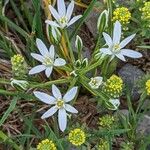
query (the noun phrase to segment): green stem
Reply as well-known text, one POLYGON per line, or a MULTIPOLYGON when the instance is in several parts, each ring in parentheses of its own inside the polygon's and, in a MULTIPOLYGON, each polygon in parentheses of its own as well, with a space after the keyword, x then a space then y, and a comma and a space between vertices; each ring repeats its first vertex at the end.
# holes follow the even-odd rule
POLYGON ((67 44, 69 51, 72 63, 76 62, 75 61, 74 53, 73 52, 69 39, 68 35, 67 30, 63 30, 67 44))

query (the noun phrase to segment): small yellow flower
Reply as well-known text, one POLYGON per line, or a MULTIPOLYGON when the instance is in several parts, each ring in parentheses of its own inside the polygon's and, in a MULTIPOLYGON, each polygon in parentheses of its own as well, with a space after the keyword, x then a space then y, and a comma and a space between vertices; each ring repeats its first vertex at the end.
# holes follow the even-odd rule
POLYGON ((150 95, 150 78, 148 81, 147 79, 146 86, 147 95, 150 95))
POLYGON ((106 93, 113 98, 117 98, 122 94, 123 84, 123 80, 119 77, 116 75, 112 75, 106 82, 103 88, 106 93))
POLYGON ((37 150, 57 150, 57 149, 54 143, 52 143, 54 142, 48 139, 44 139, 46 140, 42 140, 37 146, 37 150))
POLYGON ((24 57, 23 57, 19 54, 15 55, 11 58, 12 69, 13 75, 13 76, 18 79, 23 79, 27 73, 27 66, 25 62, 24 57))
POLYGON ((131 19, 131 14, 129 10, 127 9, 129 8, 123 7, 118 7, 120 8, 116 8, 113 13, 113 19, 112 19, 114 22, 118 20, 122 25, 127 25, 128 24, 130 19, 131 19))
POLYGON ((84 142, 85 144, 86 135, 85 137, 85 132, 82 130, 78 128, 75 129, 70 131, 69 136, 69 138, 68 138, 70 142, 71 143, 76 146, 79 146, 83 144, 84 142))
POLYGON ((106 140, 102 139, 100 139, 100 144, 98 146, 98 150, 109 150, 110 149, 109 144, 110 143, 106 140))
POLYGON ((145 20, 149 20, 150 18, 150 2, 145 2, 144 5, 145 6, 141 9, 142 13, 142 19, 145 20))
POLYGON ((103 127, 106 128, 112 128, 110 127, 114 124, 115 118, 113 116, 106 114, 108 115, 104 115, 104 116, 99 118, 99 123, 98 124, 103 127))

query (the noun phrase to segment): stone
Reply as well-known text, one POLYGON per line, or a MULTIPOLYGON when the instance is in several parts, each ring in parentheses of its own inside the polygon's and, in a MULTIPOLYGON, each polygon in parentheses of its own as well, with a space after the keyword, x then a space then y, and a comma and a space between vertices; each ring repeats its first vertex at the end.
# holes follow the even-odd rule
POLYGON ((140 95, 139 92, 139 88, 137 86, 137 82, 140 78, 144 76, 144 72, 136 67, 137 66, 134 66, 130 64, 127 64, 125 65, 120 69, 118 73, 121 78, 123 79, 124 83, 130 87, 132 87, 132 91, 131 92, 132 96, 132 100, 134 100, 134 101, 139 99, 140 95))

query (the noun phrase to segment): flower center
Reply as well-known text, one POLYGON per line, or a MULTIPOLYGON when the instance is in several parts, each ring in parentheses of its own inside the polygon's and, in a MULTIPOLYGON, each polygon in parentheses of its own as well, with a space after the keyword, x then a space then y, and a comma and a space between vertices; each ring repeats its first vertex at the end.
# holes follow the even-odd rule
POLYGON ((114 44, 112 50, 112 51, 116 53, 120 51, 120 45, 118 44, 114 44))
POLYGON ((53 63, 52 59, 49 57, 45 57, 44 62, 43 60, 43 64, 47 66, 51 66, 53 63))
POLYGON ((60 18, 59 23, 62 24, 67 24, 68 19, 67 18, 65 15, 64 17, 60 18))
POLYGON ((58 108, 62 108, 64 104, 64 101, 62 100, 58 100, 56 104, 58 108))

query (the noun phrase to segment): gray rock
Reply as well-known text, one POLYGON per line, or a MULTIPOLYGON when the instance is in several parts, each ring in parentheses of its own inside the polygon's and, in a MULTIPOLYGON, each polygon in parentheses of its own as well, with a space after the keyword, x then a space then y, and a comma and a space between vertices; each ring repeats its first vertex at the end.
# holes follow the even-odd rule
POLYGON ((121 68, 118 73, 121 78, 123 79, 124 83, 130 87, 132 87, 132 91, 131 92, 132 96, 132 100, 138 100, 140 95, 138 91, 139 91, 138 87, 137 86, 137 82, 144 74, 144 72, 136 67, 137 66, 134 66, 130 64, 127 64, 121 68))
POLYGON ((94 11, 92 11, 86 20, 85 23, 91 33, 92 34, 95 39, 97 35, 97 24, 98 18, 100 13, 98 13, 94 11))
POLYGON ((118 110, 118 112, 117 113, 122 115, 127 116, 129 115, 129 111, 126 109, 121 109, 123 110, 118 110))
POLYGON ((144 117, 142 117, 139 121, 137 128, 137 134, 144 135, 145 136, 149 136, 150 134, 150 116, 148 115, 144 115, 144 117))

